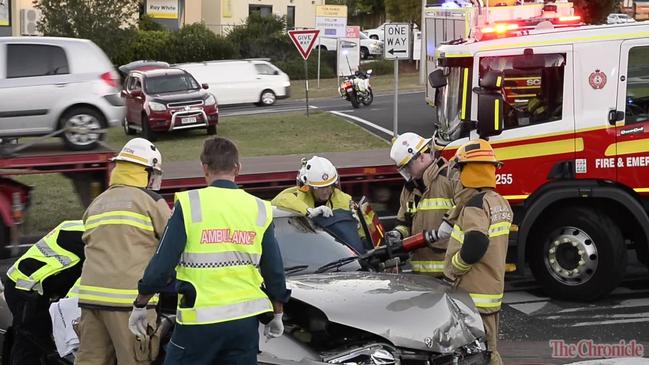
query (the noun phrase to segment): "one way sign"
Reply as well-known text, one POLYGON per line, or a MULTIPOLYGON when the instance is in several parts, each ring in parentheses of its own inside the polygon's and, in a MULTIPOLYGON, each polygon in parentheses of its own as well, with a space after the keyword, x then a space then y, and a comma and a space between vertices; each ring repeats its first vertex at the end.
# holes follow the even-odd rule
POLYGON ((395 60, 410 59, 410 46, 411 48, 410 29, 409 24, 405 23, 390 23, 385 25, 384 30, 384 38, 385 42, 384 47, 384 58, 390 60, 395 60))

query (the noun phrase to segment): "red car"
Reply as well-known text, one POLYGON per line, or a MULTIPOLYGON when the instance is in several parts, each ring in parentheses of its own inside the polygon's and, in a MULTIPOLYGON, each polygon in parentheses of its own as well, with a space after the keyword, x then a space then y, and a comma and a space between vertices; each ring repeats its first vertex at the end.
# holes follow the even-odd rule
POLYGON ((127 110, 123 125, 126 135, 133 135, 139 130, 143 137, 151 141, 156 140, 158 133, 191 128, 205 128, 208 134, 213 135, 217 133, 218 113, 218 107, 215 96, 205 90, 209 88, 206 84, 200 85, 187 71, 171 68, 143 70, 131 71, 127 77, 122 95, 125 99, 127 110))

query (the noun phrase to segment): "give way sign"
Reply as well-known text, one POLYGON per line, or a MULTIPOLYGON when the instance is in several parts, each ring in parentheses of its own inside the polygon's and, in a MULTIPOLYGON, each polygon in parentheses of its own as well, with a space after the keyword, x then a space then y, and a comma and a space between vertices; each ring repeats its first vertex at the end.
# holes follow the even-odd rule
POLYGON ((311 52, 319 34, 320 30, 316 29, 308 29, 304 30, 291 30, 288 32, 291 39, 298 50, 302 56, 304 60, 307 60, 311 52))

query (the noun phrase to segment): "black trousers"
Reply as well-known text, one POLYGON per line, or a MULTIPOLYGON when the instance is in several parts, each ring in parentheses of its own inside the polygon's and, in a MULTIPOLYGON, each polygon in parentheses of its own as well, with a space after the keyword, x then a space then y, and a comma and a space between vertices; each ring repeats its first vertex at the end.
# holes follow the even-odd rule
POLYGON ((52 337, 52 328, 51 319, 49 313, 49 307, 50 303, 49 299, 37 294, 36 292, 29 292, 15 288, 15 283, 7 279, 4 294, 8 307, 13 316, 12 326, 14 333, 14 339, 11 351, 11 358, 9 363, 12 365, 39 365, 45 362, 45 356, 54 352, 56 350, 52 337))

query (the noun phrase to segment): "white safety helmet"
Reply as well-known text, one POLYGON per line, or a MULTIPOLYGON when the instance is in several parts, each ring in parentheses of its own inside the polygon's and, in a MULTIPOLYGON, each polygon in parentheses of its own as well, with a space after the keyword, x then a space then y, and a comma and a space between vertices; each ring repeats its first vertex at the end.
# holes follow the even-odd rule
POLYGON ((145 138, 134 138, 127 142, 117 156, 112 161, 123 161, 145 166, 150 173, 150 178, 148 188, 154 190, 159 190, 162 179, 162 157, 160 152, 156 146, 145 138))
POLYGON ((432 139, 426 139, 414 133, 408 132, 402 134, 395 139, 392 145, 390 153, 390 157, 394 162, 398 169, 400 174, 408 181, 412 179, 407 167, 413 158, 417 156, 431 146, 432 139))
POLYGON ((328 159, 316 156, 314 156, 307 161, 300 171, 301 178, 304 184, 316 188, 326 187, 334 184, 338 182, 338 175, 335 167, 328 159))

